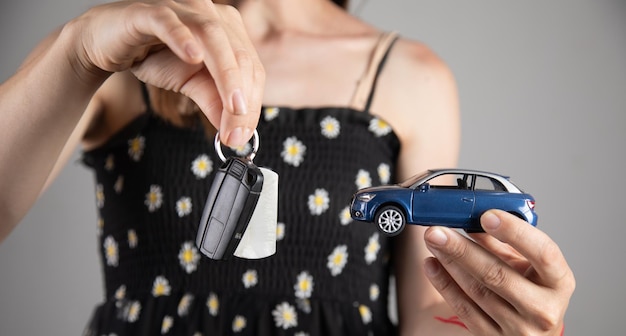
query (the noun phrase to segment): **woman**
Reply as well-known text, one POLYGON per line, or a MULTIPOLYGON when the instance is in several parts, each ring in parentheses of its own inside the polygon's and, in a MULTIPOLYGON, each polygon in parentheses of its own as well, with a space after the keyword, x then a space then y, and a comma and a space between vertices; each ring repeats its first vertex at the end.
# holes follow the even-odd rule
POLYGON ((397 278, 399 321, 400 334, 560 334, 564 314, 574 286, 573 275, 555 243, 539 231, 495 210, 484 215, 482 224, 489 235, 475 235, 476 244, 445 228, 409 227, 393 241, 380 236, 371 226, 350 223, 343 210, 349 197, 358 187, 401 180, 430 167, 455 166, 459 140, 458 109, 454 81, 447 67, 424 45, 375 30, 327 0, 245 0, 236 2, 237 9, 205 1, 153 2, 121 2, 96 7, 69 23, 41 44, 0 90, 5 129, 0 136, 0 171, 2 238, 7 236, 81 141, 86 162, 96 173, 106 300, 95 312, 87 331, 92 334, 209 334, 213 333, 278 334, 391 334, 394 329, 387 316, 387 280, 392 266, 397 278), (211 131, 201 125, 196 110, 200 110, 219 131, 223 144, 241 148, 257 128, 263 143, 255 163, 272 167, 280 174, 279 222, 282 233, 275 256, 259 261, 232 259, 220 263, 201 258, 192 243, 213 170, 219 162, 212 149, 211 131), (180 92, 195 103, 189 101, 167 91, 180 92))

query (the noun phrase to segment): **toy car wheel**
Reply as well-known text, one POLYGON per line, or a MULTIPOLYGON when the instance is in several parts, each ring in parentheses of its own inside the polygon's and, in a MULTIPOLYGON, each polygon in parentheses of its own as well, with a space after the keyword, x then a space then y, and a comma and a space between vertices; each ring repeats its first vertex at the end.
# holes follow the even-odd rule
POLYGON ((385 206, 377 212, 375 218, 375 222, 380 230, 384 233, 390 236, 394 236, 400 233, 403 229, 406 223, 405 215, 398 207, 394 206, 385 206))

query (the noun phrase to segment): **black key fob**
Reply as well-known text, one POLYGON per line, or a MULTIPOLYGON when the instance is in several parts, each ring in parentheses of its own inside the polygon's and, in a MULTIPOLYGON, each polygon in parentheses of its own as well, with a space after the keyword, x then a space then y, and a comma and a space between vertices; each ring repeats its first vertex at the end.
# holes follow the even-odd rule
POLYGON ((209 192, 199 227, 196 239, 196 244, 201 253, 212 259, 228 259, 235 251, 249 223, 259 199, 263 184, 263 175, 260 169, 252 162, 259 145, 258 134, 255 129, 253 140, 253 150, 246 158, 232 157, 226 159, 222 153, 218 133, 215 138, 215 149, 224 163, 217 171, 209 192))
POLYGON ((263 185, 263 176, 259 168, 250 161, 242 158, 230 157, 217 171, 206 202, 196 241, 197 246, 202 253, 212 259, 226 259, 233 254, 239 243, 254 211, 263 185))

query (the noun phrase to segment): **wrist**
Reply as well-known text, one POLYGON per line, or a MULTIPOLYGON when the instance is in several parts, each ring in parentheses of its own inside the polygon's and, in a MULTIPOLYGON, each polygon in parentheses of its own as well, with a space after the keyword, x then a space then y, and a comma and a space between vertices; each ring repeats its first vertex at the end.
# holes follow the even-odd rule
POLYGON ((68 64, 79 82, 85 85, 90 86, 94 85, 99 87, 112 73, 104 70, 97 66, 90 58, 84 42, 85 36, 85 19, 79 17, 65 24, 56 41, 55 46, 59 47, 64 53, 67 60, 68 64))

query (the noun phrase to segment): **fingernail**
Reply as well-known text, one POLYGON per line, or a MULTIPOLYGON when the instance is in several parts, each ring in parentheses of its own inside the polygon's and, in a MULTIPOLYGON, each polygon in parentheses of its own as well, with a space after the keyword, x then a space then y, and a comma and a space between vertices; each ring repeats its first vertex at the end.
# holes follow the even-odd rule
POLYGON ((249 141, 252 136, 252 130, 248 128, 243 128, 242 134, 243 140, 244 143, 241 145, 245 145, 245 143, 249 142, 249 141))
POLYGON ((247 112, 247 106, 243 95, 240 89, 236 89, 233 93, 232 96, 232 100, 233 110, 234 114, 239 115, 245 115, 247 112))
POLYGON ((481 219, 481 223, 484 229, 487 230, 494 230, 498 228, 500 226, 501 222, 499 217, 493 213, 492 212, 488 212, 483 215, 481 219))
POLYGON ((425 260, 424 267, 425 272, 428 277, 432 277, 436 276, 439 272, 440 268, 439 263, 434 259, 436 258, 429 258, 425 260))
POLYGON ((185 48, 186 53, 194 60, 202 58, 202 53, 196 44, 192 43, 188 43, 185 48))
POLYGON ((442 229, 438 228, 434 228, 430 230, 431 231, 427 234, 426 238, 429 242, 435 245, 443 246, 447 243, 448 239, 447 235, 444 233, 442 229))

